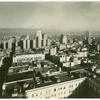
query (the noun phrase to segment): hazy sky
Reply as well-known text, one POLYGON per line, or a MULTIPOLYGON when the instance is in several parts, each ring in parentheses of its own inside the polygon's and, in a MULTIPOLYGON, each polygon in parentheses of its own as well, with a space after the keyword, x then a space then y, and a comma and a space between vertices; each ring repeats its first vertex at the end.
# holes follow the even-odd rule
POLYGON ((23 3, 25 2, 21 3, 22 2, 18 3, 9 3, 11 2, 7 3, 8 2, 4 3, 0 3, 0 28, 38 28, 54 30, 66 31, 73 30, 100 30, 100 2, 33 2, 27 3, 29 2, 23 3))

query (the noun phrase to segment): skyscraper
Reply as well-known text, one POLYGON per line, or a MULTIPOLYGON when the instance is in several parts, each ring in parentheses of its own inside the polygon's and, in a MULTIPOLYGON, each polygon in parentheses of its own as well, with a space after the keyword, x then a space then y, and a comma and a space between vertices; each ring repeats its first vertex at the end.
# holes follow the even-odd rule
POLYGON ((36 48, 36 38, 34 38, 33 41, 33 48, 36 48))
POLYGON ((13 40, 11 38, 9 39, 4 41, 3 44, 3 49, 11 49, 12 48, 12 44, 13 40))
POLYGON ((91 44, 92 40, 92 34, 91 33, 87 31, 86 34, 86 38, 89 44, 91 44))
POLYGON ((62 34, 61 37, 61 43, 63 44, 67 44, 67 39, 68 41, 67 36, 66 34, 62 34))
POLYGON ((27 40, 25 38, 23 41, 23 49, 26 49, 27 48, 26 44, 27 40))
POLYGON ((8 49, 6 47, 7 41, 4 41, 3 44, 3 49, 8 49))
POLYGON ((37 47, 40 48, 42 47, 42 42, 41 44, 42 38, 42 31, 38 30, 40 31, 37 31, 36 35, 37 41, 37 47))
POLYGON ((46 34, 42 34, 42 37, 43 45, 41 46, 45 47, 47 43, 47 35, 46 34))
POLYGON ((100 52, 100 39, 97 44, 97 51, 100 52))

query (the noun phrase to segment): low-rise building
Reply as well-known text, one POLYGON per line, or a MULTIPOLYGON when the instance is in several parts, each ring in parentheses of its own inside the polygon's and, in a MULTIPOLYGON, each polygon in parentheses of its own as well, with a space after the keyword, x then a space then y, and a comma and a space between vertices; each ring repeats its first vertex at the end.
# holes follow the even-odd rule
POLYGON ((85 78, 79 78, 81 79, 77 79, 69 81, 64 82, 51 85, 42 87, 29 90, 26 91, 26 97, 29 98, 36 98, 43 99, 44 98, 45 99, 54 98, 58 99, 56 98, 63 98, 67 97, 71 94, 72 94, 73 91, 83 82, 84 82, 85 78))
POLYGON ((57 53, 57 48, 55 47, 51 47, 50 50, 50 55, 56 55, 57 53))
POLYGON ((37 60, 44 60, 45 59, 45 55, 43 54, 28 54, 26 55, 17 55, 17 56, 13 58, 13 63, 28 62, 31 62, 37 60))

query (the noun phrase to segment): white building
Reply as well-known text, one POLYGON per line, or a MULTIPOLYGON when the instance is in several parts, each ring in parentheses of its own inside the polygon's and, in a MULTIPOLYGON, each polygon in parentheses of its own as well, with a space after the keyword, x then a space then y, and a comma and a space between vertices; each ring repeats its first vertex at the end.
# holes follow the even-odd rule
POLYGON ((26 38, 24 41, 23 39, 23 49, 26 49, 27 48, 26 44, 27 42, 26 38))
POLYGON ((30 49, 30 40, 28 38, 27 43, 27 48, 30 49))
POLYGON ((67 56, 66 59, 66 61, 70 61, 70 56, 67 56))
POLYGON ((81 60, 80 60, 76 57, 74 57, 74 64, 76 65, 81 64, 81 60))
POLYGON ((56 55, 57 53, 57 48, 56 47, 52 47, 50 50, 50 55, 56 55))
POLYGON ((27 35, 27 36, 23 41, 23 49, 30 49, 30 42, 29 35, 27 35))
POLYGON ((8 42, 8 49, 11 49, 12 47, 12 41, 13 43, 12 39, 9 39, 8 42))
POLYGON ((38 48, 42 47, 42 42, 41 44, 42 40, 42 31, 38 30, 36 34, 37 40, 38 44, 37 42, 38 48))
POLYGON ((33 48, 36 48, 36 39, 34 37, 33 42, 33 48))
POLYGON ((4 41, 3 44, 3 49, 8 49, 7 43, 8 45, 7 41, 4 41))
POLYGON ((37 60, 44 60, 45 59, 45 55, 43 54, 28 54, 26 55, 19 55, 13 58, 13 63, 28 62, 31 62, 37 60))
POLYGON ((61 50, 66 49, 66 45, 64 44, 60 44, 59 49, 61 50))
POLYGON ((47 44, 47 35, 46 34, 42 34, 43 38, 42 36, 42 41, 43 41, 42 45, 44 48, 47 44))
MULTIPOLYGON (((3 49, 11 49, 12 48, 13 38, 11 38, 7 40, 4 40, 3 45, 3 49)), ((17 42, 16 45, 17 47, 17 42)))
POLYGON ((48 37, 47 42, 47 46, 50 46, 51 45, 51 41, 48 37))
POLYGON ((71 67, 71 62, 69 61, 65 61, 67 62, 63 63, 63 66, 66 67, 71 67))
POLYGON ((61 55, 59 56, 60 60, 60 62, 65 62, 66 60, 66 55, 62 54, 64 55, 61 55))
POLYGON ((58 99, 61 98, 59 99, 66 97, 67 97, 72 94, 73 91, 83 82, 85 82, 83 81, 87 78, 81 78, 77 79, 69 81, 64 82, 51 85, 42 87, 29 90, 26 91, 26 94, 27 98, 32 98, 45 99, 54 98, 58 99))
POLYGON ((61 39, 61 43, 66 44, 67 44, 68 38, 67 40, 67 35, 66 34, 62 34, 61 39))
POLYGON ((100 41, 98 41, 97 46, 97 51, 100 52, 100 41))
POLYGON ((80 51, 82 52, 78 52, 77 57, 87 57, 88 53, 87 51, 80 51))

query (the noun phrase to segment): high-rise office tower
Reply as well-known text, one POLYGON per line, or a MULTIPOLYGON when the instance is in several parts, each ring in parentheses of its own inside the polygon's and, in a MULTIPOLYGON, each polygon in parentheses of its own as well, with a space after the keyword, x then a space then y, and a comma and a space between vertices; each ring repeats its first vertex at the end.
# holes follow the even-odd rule
POLYGON ((18 43, 18 47, 19 45, 22 50, 23 48, 23 40, 19 40, 18 43))
POLYGON ((36 48, 36 38, 34 38, 33 41, 33 48, 36 48))
POLYGON ((28 39, 27 42, 27 48, 30 49, 30 39, 28 39))
POLYGON ((3 49, 7 49, 7 47, 6 44, 7 46, 7 41, 4 41, 3 44, 3 49))
POLYGON ((48 38, 46 41, 46 45, 49 46, 51 45, 51 39, 48 38))
POLYGON ((33 39, 31 39, 30 42, 30 48, 33 49, 33 39))
POLYGON ((37 43, 37 47, 40 48, 42 47, 42 42, 41 44, 42 38, 42 31, 37 31, 36 35, 37 43))
POLYGON ((100 41, 98 41, 97 46, 97 51, 100 52, 100 41))
POLYGON ((26 49, 28 47, 26 45, 27 41, 25 38, 23 41, 23 49, 26 49))
POLYGON ((89 44, 91 44, 92 40, 92 34, 91 33, 87 31, 86 34, 86 38, 89 44))
POLYGON ((67 44, 67 39, 68 41, 67 36, 66 34, 62 34, 61 37, 61 43, 63 44, 67 44))
POLYGON ((50 50, 50 55, 56 55, 57 53, 57 47, 51 47, 50 50))
POLYGON ((25 39, 23 41, 23 49, 30 49, 30 42, 29 35, 27 35, 25 39))
POLYGON ((8 42, 8 49, 11 49, 12 47, 12 41, 13 43, 12 39, 10 39, 6 42, 8 42))
POLYGON ((47 43, 47 35, 46 34, 42 34, 42 46, 45 47, 47 43))
MULTIPOLYGON (((13 40, 14 39, 10 38, 8 39, 3 41, 3 49, 9 49, 10 50, 12 48, 13 40)), ((18 46, 18 41, 16 41, 16 46, 18 46)))
POLYGON ((27 35, 26 40, 26 48, 29 49, 30 49, 30 40, 29 35, 27 35))

